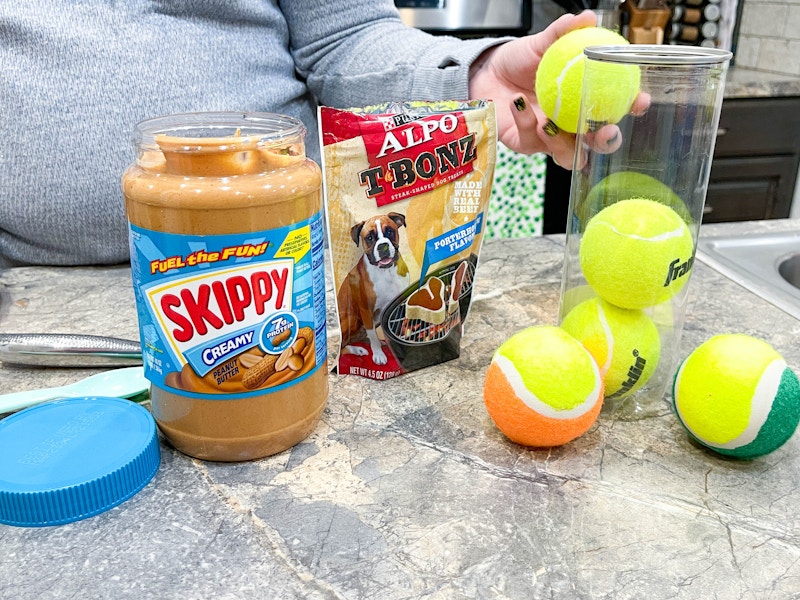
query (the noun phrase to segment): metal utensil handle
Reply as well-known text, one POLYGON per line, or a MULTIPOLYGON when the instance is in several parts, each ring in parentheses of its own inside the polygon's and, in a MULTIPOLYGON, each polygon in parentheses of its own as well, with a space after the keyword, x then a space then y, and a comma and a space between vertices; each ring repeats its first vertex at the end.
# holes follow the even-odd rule
POLYGON ((0 362, 9 365, 20 366, 95 367, 129 366, 141 364, 142 358, 140 342, 113 337, 73 334, 0 334, 0 362))

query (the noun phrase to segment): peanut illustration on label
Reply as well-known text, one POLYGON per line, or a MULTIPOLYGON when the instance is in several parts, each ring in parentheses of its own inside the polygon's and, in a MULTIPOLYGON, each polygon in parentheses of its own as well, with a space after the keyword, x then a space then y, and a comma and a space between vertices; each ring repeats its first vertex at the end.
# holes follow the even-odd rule
MULTIPOLYGON (((220 393, 240 390, 251 391, 284 383, 309 371, 315 367, 315 358, 314 330, 310 327, 303 327, 298 332, 294 342, 279 354, 266 354, 258 347, 249 349, 203 377, 198 376, 187 363, 180 372, 171 372, 165 378, 165 383, 173 388, 206 393, 220 393)), ((288 335, 276 344, 274 338, 271 343, 274 347, 289 339, 288 335)), ((288 328, 287 333, 291 336, 292 330, 288 328)))
POLYGON ((267 378, 276 371, 276 363, 279 357, 272 355, 266 355, 251 367, 247 369, 242 379, 242 384, 245 389, 252 390, 259 388, 266 382, 267 378))
POLYGON ((291 336, 293 331, 291 327, 286 329, 276 336, 271 340, 271 345, 275 348, 282 344, 284 341, 288 340, 291 336))

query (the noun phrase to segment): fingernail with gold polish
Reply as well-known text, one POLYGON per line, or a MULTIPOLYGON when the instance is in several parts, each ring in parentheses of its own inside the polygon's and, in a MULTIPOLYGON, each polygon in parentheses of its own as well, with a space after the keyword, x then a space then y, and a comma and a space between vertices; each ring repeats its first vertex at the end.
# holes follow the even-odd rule
POLYGON ((524 97, 520 97, 516 99, 513 101, 515 107, 519 112, 523 112, 526 108, 526 104, 525 99, 524 97))
POLYGON ((543 129, 546 134, 551 137, 555 137, 559 132, 559 128, 553 121, 549 121, 544 125, 543 129))

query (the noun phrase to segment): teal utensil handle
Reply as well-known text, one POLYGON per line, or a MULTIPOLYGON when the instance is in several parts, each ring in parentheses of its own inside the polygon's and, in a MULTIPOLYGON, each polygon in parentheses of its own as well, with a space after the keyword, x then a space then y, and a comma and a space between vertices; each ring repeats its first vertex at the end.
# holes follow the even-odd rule
POLYGON ((0 395, 0 414, 16 411, 45 401, 67 396, 63 392, 65 391, 63 387, 50 388, 31 390, 0 395))

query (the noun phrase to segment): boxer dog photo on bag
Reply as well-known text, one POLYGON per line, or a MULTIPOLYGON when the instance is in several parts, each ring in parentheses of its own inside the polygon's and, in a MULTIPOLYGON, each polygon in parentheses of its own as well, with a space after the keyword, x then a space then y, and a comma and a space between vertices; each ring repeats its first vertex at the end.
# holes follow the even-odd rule
POLYGON ((337 306, 340 317, 342 338, 352 341, 341 350, 361 357, 370 354, 375 365, 386 365, 387 359, 377 334, 377 329, 383 309, 406 289, 409 283, 408 270, 399 250, 400 228, 405 226, 405 215, 392 212, 385 215, 376 215, 351 227, 351 236, 355 245, 362 248, 364 254, 348 275, 337 294, 337 306), (353 343, 361 330, 365 333, 369 344, 369 350, 353 343))

